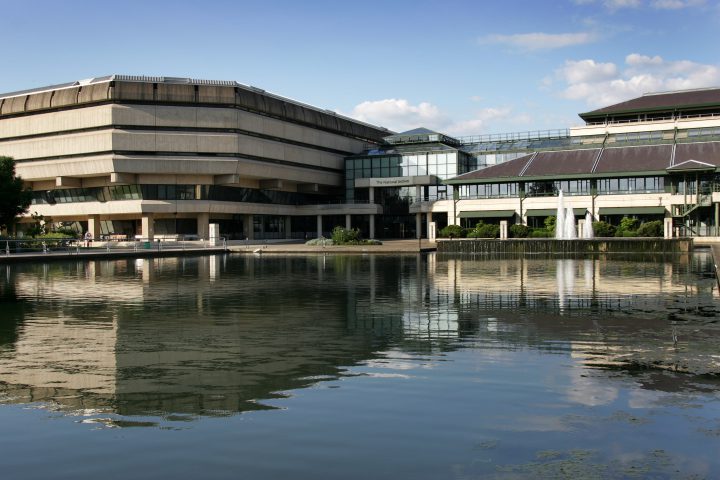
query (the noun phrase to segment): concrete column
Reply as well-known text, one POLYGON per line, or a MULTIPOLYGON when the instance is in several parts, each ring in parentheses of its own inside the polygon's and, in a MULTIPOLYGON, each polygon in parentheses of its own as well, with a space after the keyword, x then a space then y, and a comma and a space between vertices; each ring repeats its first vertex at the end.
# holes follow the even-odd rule
POLYGON ((199 238, 204 240, 209 238, 209 213, 203 212, 198 214, 197 219, 197 234, 199 238))
POLYGON ((426 238, 430 239, 431 238, 431 234, 430 229, 431 231, 432 216, 432 212, 427 212, 426 215, 426 238))
POLYGON ((506 220, 501 220, 500 223, 500 239, 505 241, 508 237, 508 221, 506 220))
POLYGON ((92 234, 92 239, 96 240, 100 239, 101 232, 101 228, 100 219, 99 215, 90 215, 88 218, 88 231, 92 234))
POLYGON ((152 214, 147 214, 143 214, 142 218, 141 223, 142 236, 144 240, 149 241, 154 241, 154 220, 152 214))
POLYGON ((422 201, 422 186, 418 185, 415 188, 415 194, 416 202, 419 203, 422 201))
POLYGON ((214 246, 219 245, 221 236, 220 231, 219 224, 214 223, 216 224, 209 224, 209 236, 210 244, 214 246))
POLYGON ((375 215, 370 213, 369 218, 369 235, 370 239, 375 239, 375 215))
POLYGON ((285 239, 291 239, 292 237, 292 217, 288 215, 285 219, 285 239))
POLYGON ((254 239, 253 218, 253 214, 243 215, 243 231, 247 239, 252 240, 254 239))
POLYGON ((422 236, 421 227, 422 229, 422 213, 416 213, 416 238, 421 238, 422 236))
POLYGON ((673 237, 673 219, 671 218, 665 218, 664 221, 664 237, 665 239, 669 239, 673 237))
POLYGON ((323 233, 322 224, 322 215, 317 215, 317 237, 319 238, 321 237, 323 233))
POLYGON ((346 214, 345 217, 345 228, 349 231, 352 227, 351 214, 346 214))
POLYGON ((374 187, 369 187, 369 203, 371 204, 375 203, 374 196, 374 187))

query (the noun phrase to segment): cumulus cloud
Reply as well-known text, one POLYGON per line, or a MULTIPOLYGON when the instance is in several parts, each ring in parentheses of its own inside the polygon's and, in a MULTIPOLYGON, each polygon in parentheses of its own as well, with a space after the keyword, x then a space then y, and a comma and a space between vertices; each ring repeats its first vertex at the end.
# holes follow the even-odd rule
POLYGON ((400 131, 411 129, 420 126, 425 126, 429 128, 441 128, 448 123, 448 119, 437 106, 427 102, 422 102, 416 105, 412 104, 405 99, 381 99, 383 100, 366 101, 355 106, 350 116, 362 121, 384 126, 393 130, 400 131))
POLYGON ((601 63, 591 59, 576 61, 569 60, 557 70, 555 78, 560 80, 564 85, 561 96, 568 99, 584 101, 588 106, 593 107, 613 104, 651 92, 709 87, 720 85, 720 66, 701 64, 687 60, 673 61, 666 60, 659 56, 648 56, 634 53, 627 56, 623 67, 619 67, 613 63, 601 63))
POLYGON ((480 38, 480 43, 485 44, 501 44, 524 50, 534 51, 535 50, 545 50, 561 48, 590 43, 597 40, 597 34, 590 32, 566 33, 555 34, 539 32, 532 33, 514 34, 509 35, 497 34, 490 35, 480 38))
POLYGON ((530 115, 523 112, 515 112, 512 107, 507 106, 499 107, 487 107, 475 111, 467 118, 452 118, 438 107, 428 102, 413 104, 405 99, 383 99, 363 102, 354 107, 349 116, 372 124, 384 126, 394 131, 400 132, 420 127, 429 128, 452 136, 476 135, 491 131, 505 130, 510 126, 519 126, 531 123, 530 115), (498 129, 498 124, 503 126, 498 129))

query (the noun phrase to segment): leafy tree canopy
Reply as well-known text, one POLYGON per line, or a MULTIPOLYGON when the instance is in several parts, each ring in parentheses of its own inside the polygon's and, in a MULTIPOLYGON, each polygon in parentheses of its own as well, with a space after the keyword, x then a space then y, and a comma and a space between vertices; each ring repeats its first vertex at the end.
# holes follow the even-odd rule
POLYGON ((31 190, 25 188, 22 179, 15 174, 15 163, 14 159, 10 157, 0 156, 0 228, 6 228, 9 230, 14 224, 17 217, 27 211, 31 201, 32 195, 31 190))

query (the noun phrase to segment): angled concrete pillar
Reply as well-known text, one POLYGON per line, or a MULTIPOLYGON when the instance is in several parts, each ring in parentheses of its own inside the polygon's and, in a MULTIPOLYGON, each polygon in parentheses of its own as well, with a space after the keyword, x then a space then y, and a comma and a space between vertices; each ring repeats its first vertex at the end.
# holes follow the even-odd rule
POLYGON ((154 241, 154 220, 152 214, 147 213, 142 215, 141 224, 142 236, 144 240, 149 241, 154 241))
POLYGON ((209 239, 209 213, 199 213, 197 217, 197 234, 199 238, 204 240, 209 239))
POLYGON ((375 239, 375 215, 370 213, 369 218, 369 238, 371 239, 375 239))
POLYGON ((322 237, 323 233, 322 226, 323 228, 322 221, 322 215, 317 215, 317 224, 316 222, 317 230, 317 238, 318 238, 322 237))
POLYGON ((432 212, 427 212, 426 215, 426 237, 431 240, 431 232, 432 216, 432 212))
POLYGON ((345 217, 345 227, 348 231, 349 230, 353 227, 352 226, 351 214, 346 214, 345 217))

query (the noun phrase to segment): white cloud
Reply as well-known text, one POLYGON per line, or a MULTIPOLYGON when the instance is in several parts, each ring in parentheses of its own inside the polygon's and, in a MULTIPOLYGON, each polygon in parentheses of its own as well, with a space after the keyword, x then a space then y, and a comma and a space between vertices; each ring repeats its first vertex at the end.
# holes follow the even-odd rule
POLYGON ((438 107, 428 102, 422 102, 415 105, 404 99, 384 99, 364 102, 357 105, 348 116, 376 125, 381 125, 394 131, 400 132, 420 127, 424 127, 454 136, 473 135, 483 134, 489 131, 500 131, 531 123, 530 115, 524 112, 516 113, 510 106, 484 108, 476 111, 468 118, 452 118, 446 114, 438 107))
POLYGON ((665 9, 674 10, 692 7, 705 5, 705 0, 655 0, 652 2, 652 6, 657 9, 665 9))
POLYGON ((472 118, 463 120, 459 120, 454 122, 448 126, 448 132, 452 132, 451 135, 461 136, 464 135, 477 135, 492 130, 492 124, 497 121, 509 119, 512 115, 512 109, 508 107, 502 107, 500 108, 486 108, 476 112, 472 118))
POLYGON ((588 60, 572 61, 567 61, 565 65, 561 70, 561 74, 568 84, 573 84, 582 83, 590 81, 604 80, 612 78, 617 75, 617 67, 612 63, 599 63, 589 59, 588 60))
POLYGON ((590 107, 606 106, 636 97, 649 92, 689 89, 716 86, 720 85, 720 66, 701 64, 687 60, 669 61, 659 56, 647 56, 634 53, 625 57, 625 68, 620 68, 612 63, 600 63, 593 60, 566 61, 564 66, 556 70, 556 77, 564 83, 564 88, 561 94, 564 98, 583 101, 590 107))
POLYGON ((396 131, 403 131, 422 126, 433 129, 439 129, 448 124, 448 118, 442 113, 438 107, 427 102, 422 102, 414 106, 405 99, 382 99, 384 100, 366 101, 358 104, 349 115, 359 120, 374 124, 383 126, 396 131))
POLYGON ((515 34, 510 35, 496 34, 485 36, 480 39, 480 43, 487 44, 502 44, 528 51, 554 49, 590 43, 597 40, 597 34, 590 32, 566 33, 554 34, 548 33, 537 32, 533 33, 515 34))
POLYGON ((615 10, 626 8, 636 8, 642 5, 641 4, 640 0, 605 0, 603 3, 608 9, 615 10))

